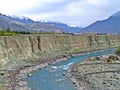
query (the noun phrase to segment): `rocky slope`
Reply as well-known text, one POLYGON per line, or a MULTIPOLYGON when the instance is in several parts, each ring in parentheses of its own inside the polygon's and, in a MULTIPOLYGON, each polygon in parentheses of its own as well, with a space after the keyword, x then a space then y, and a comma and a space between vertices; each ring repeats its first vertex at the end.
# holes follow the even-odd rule
POLYGON ((1 36, 0 39, 0 65, 3 66, 8 62, 13 59, 28 61, 37 60, 42 60, 51 59, 60 56, 68 55, 70 54, 84 52, 92 50, 102 49, 112 47, 116 47, 120 45, 120 36, 118 35, 73 35, 55 34, 45 34, 41 35, 29 35, 11 36, 1 36))
POLYGON ((90 58, 84 61, 73 66, 69 71, 69 77, 73 80, 74 80, 76 84, 77 84, 79 88, 82 88, 79 90, 119 90, 120 88, 120 68, 119 70, 120 66, 120 57, 119 57, 115 55, 104 55, 100 57, 96 57, 90 58))

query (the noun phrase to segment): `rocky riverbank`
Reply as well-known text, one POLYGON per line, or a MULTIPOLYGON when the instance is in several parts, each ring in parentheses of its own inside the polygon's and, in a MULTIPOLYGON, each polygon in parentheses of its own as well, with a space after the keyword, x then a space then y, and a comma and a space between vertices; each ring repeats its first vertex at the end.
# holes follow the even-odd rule
MULTIPOLYGON (((85 52, 82 52, 82 53, 66 56, 62 56, 58 58, 50 60, 39 61, 39 60, 34 62, 33 61, 31 65, 21 67, 20 69, 15 71, 14 74, 15 74, 14 77, 15 77, 13 81, 12 79, 12 83, 17 83, 13 86, 14 85, 10 86, 8 87, 10 87, 9 90, 13 90, 14 87, 14 90, 31 90, 29 86, 29 83, 24 79, 32 75, 31 72, 36 71, 39 69, 49 65, 57 63, 63 61, 67 60, 69 58, 79 55, 85 54, 85 52)), ((85 84, 85 88, 87 84, 85 80, 83 84, 85 84)), ((94 52, 96 52, 95 50, 94 52)), ((78 86, 80 85, 76 85, 78 86)), ((77 87, 79 88, 81 87, 77 87)), ((74 80, 75 82, 75 79, 74 80)))
POLYGON ((9 86, 9 90, 14 90, 12 89, 17 90, 31 90, 30 86, 29 88, 29 83, 24 79, 32 75, 31 72, 36 71, 39 69, 49 65, 57 63, 63 61, 67 60, 69 58, 80 55, 87 53, 85 52, 80 52, 82 53, 70 55, 66 56, 67 55, 61 56, 60 57, 50 60, 44 60, 40 61, 38 60, 34 62, 31 63, 31 65, 24 66, 14 72, 15 75, 13 76, 15 77, 13 81, 12 79, 12 83, 17 83, 13 86, 12 84, 9 86))
POLYGON ((14 87, 14 90, 31 90, 30 85, 29 87, 29 83, 24 79, 32 75, 31 72, 36 71, 39 69, 49 65, 52 64, 67 60, 67 59, 71 57, 72 56, 65 56, 67 57, 58 58, 60 59, 49 60, 49 63, 48 61, 46 62, 42 62, 40 61, 34 62, 34 64, 30 66, 27 66, 23 67, 15 72, 15 81, 13 82, 16 82, 16 85, 13 87, 10 86, 9 90, 12 90, 14 87))
POLYGON ((24 66, 17 70, 13 73, 11 73, 16 75, 13 76, 14 75, 10 75, 12 76, 14 77, 14 81, 13 79, 12 82, 10 83, 13 83, 9 86, 9 90, 14 90, 12 89, 17 90, 31 90, 30 86, 29 88, 29 83, 24 79, 32 75, 31 72, 36 71, 39 69, 49 65, 57 63, 63 61, 67 60, 69 58, 80 55, 87 53, 85 52, 80 52, 82 53, 65 56, 62 56, 58 58, 50 60, 46 60, 40 61, 39 60, 34 62, 32 62, 32 64, 25 66, 24 66), (12 84, 15 83, 15 85, 12 84))
MULTIPOLYGON (((9 82, 11 82, 7 84, 4 86, 9 88, 7 89, 1 89, 4 90, 31 90, 29 86, 29 83, 24 79, 26 78, 32 75, 33 74, 29 74, 33 71, 36 71, 38 69, 48 65, 55 64, 55 63, 63 61, 68 59, 68 58, 83 54, 86 54, 86 52, 80 52, 82 53, 70 55, 66 56, 67 55, 62 56, 49 60, 39 60, 32 62, 28 64, 23 64, 26 66, 20 66, 22 67, 16 70, 14 70, 8 73, 10 74, 8 76, 10 80, 9 82)), ((96 52, 95 50, 94 52, 96 52)))
POLYGON ((28 81, 27 83, 25 79, 28 75, 28 77, 32 75, 30 74, 31 72, 43 67, 49 65, 46 63, 44 64, 38 65, 34 65, 29 67, 25 67, 21 69, 20 69, 18 73, 16 73, 15 78, 17 82, 16 87, 15 85, 15 90, 31 90, 29 86, 28 81))
POLYGON ((74 65, 69 69, 67 74, 70 79, 75 83, 78 90, 119 90, 120 88, 120 57, 113 54, 108 54, 110 55, 105 55, 98 57, 93 57, 86 60, 75 65, 74 65))

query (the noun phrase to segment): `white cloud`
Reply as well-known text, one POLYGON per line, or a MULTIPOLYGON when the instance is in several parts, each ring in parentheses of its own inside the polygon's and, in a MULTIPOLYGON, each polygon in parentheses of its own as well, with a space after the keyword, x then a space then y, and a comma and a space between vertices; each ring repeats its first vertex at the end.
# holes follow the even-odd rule
POLYGON ((41 3, 41 6, 43 2, 40 2, 40 0, 0 0, 0 12, 3 13, 7 14, 5 13, 10 14, 16 14, 25 10, 29 10, 39 5, 38 1, 39 2, 41 3))
POLYGON ((120 0, 0 0, 0 12, 4 14, 11 15, 26 16, 31 18, 35 20, 46 20, 57 21, 64 22, 70 25, 85 26, 89 25, 89 24, 94 22, 99 19, 100 20, 104 19, 108 17, 112 14, 120 10, 119 4, 120 6, 120 0))

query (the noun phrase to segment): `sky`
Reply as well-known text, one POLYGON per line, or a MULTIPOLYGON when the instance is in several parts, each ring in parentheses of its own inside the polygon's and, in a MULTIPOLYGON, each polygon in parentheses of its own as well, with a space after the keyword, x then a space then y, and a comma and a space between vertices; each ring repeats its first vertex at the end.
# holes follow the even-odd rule
POLYGON ((98 20, 102 20, 107 18, 111 15, 119 11, 120 11, 120 0, 0 0, 0 13, 8 15, 23 16, 28 17, 36 21, 45 21, 60 22, 65 23, 71 26, 76 26, 85 27, 98 20))

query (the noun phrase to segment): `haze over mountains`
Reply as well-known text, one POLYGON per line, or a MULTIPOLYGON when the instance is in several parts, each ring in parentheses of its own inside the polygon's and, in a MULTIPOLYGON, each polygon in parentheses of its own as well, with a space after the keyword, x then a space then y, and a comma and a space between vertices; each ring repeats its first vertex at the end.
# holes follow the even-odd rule
POLYGON ((32 19, 24 17, 10 16, 5 15, 1 14, 0 15, 0 30, 5 30, 9 28, 10 30, 19 31, 28 31, 32 32, 39 31, 45 31, 49 32, 53 31, 58 32, 62 32, 75 33, 79 33, 77 32, 82 33, 90 32, 101 33, 120 33, 120 12, 118 12, 114 14, 107 19, 99 21, 97 21, 94 23, 84 28, 78 27, 71 27, 66 24, 62 23, 54 22, 49 22, 33 21, 32 19))

